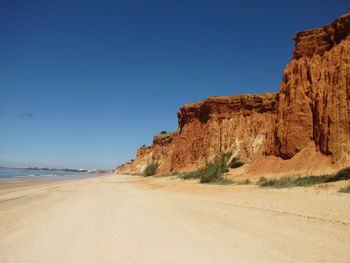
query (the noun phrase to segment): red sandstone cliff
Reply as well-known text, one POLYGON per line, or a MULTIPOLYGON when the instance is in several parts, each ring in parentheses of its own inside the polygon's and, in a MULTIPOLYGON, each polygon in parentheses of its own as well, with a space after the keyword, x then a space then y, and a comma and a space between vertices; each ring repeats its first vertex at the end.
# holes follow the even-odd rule
POLYGON ((156 135, 152 146, 138 148, 136 160, 117 168, 118 173, 140 173, 149 162, 160 162, 159 174, 177 171, 189 171, 197 168, 220 153, 230 151, 247 163, 246 167, 248 172, 278 173, 279 172, 336 169, 350 164, 350 13, 340 17, 330 24, 322 28, 299 32, 294 38, 296 42, 293 57, 283 74, 283 79, 279 93, 273 93, 219 97, 210 97, 204 101, 183 106, 178 113, 179 125, 178 131, 165 135, 156 135))
POLYGON ((313 141, 321 153, 331 156, 333 160, 349 159, 350 149, 349 134, 350 128, 349 124, 350 110, 350 90, 350 13, 339 18, 334 22, 322 28, 299 32, 294 38, 296 42, 293 58, 291 62, 284 71, 280 92, 276 130, 276 149, 275 154, 284 158, 290 158, 313 141))

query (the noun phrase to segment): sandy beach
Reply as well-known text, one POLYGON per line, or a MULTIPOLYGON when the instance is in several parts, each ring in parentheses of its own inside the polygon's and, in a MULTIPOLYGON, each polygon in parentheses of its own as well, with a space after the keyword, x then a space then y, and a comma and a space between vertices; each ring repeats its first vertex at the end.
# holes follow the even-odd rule
POLYGON ((34 263, 49 262, 119 262, 123 263, 134 262, 189 262, 193 263, 250 262, 350 262, 350 195, 338 193, 336 187, 315 187, 284 189, 261 189, 254 185, 221 186, 196 184, 190 181, 178 181, 171 178, 146 178, 133 176, 107 175, 99 177, 77 180, 55 181, 38 184, 21 184, 17 186, 6 187, 2 186, 0 192, 0 262, 34 263))

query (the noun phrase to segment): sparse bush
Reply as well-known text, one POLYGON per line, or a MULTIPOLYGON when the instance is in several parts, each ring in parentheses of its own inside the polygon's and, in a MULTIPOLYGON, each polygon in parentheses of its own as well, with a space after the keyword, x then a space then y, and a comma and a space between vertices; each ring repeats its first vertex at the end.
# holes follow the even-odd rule
POLYGON ((161 134, 167 134, 168 132, 164 130, 159 133, 161 134))
POLYGON ((295 186, 304 186, 316 184, 323 183, 327 182, 327 176, 307 176, 305 177, 299 177, 291 180, 295 186))
POLYGON ((267 187, 282 188, 289 187, 293 186, 291 179, 292 181, 292 179, 288 177, 282 177, 284 178, 276 179, 267 179, 260 182, 259 185, 262 187, 267 187))
POLYGON ((350 167, 346 167, 348 168, 345 168, 341 170, 334 176, 330 178, 328 182, 332 182, 342 180, 349 180, 350 178, 350 167))
POLYGON ((200 170, 200 182, 203 183, 208 183, 218 181, 221 179, 224 172, 225 167, 222 167, 220 162, 214 162, 216 161, 209 163, 207 163, 205 167, 200 170))
POLYGON ((244 162, 241 162, 239 158, 235 157, 231 160, 231 161, 228 166, 231 168, 236 168, 240 167, 244 165, 244 162))
POLYGON ((267 179, 266 178, 262 176, 263 177, 260 177, 257 183, 260 185, 261 184, 267 181, 267 179))
POLYGON ((259 181, 258 184, 262 187, 286 188, 288 187, 299 186, 307 186, 315 184, 323 183, 327 182, 327 177, 325 176, 308 176, 304 177, 293 178, 289 177, 285 177, 277 179, 271 179, 267 180, 267 179, 259 181))
POLYGON ((343 188, 340 189, 339 192, 344 193, 350 193, 350 183, 347 187, 343 188))
POLYGON ((200 179, 201 184, 202 183, 212 183, 225 184, 232 183, 232 181, 230 180, 223 179, 222 177, 224 173, 228 172, 228 163, 231 157, 232 153, 228 152, 229 153, 224 153, 217 157, 212 161, 210 162, 206 162, 205 166, 198 170, 189 172, 182 174, 181 178, 186 180, 189 179, 200 179))
POLYGON ((251 181, 248 179, 240 181, 235 181, 237 184, 242 185, 246 185, 251 184, 251 181))
POLYGON ((200 170, 196 171, 193 171, 185 173, 182 174, 181 178, 185 180, 192 179, 198 179, 200 176, 200 170))
POLYGON ((230 179, 221 178, 221 179, 211 182, 210 183, 210 184, 221 185, 228 185, 236 183, 232 180, 230 179))
POLYGON ((262 187, 268 187, 281 188, 297 186, 307 186, 317 184, 325 183, 334 182, 342 180, 349 180, 350 178, 350 167, 343 169, 333 175, 311 176, 299 177, 295 178, 285 177, 277 179, 269 179, 269 180, 263 177, 259 178, 258 184, 262 187))
MULTIPOLYGON (((227 153, 223 153, 219 155, 220 156, 216 158, 215 161, 220 162, 220 165, 223 167, 228 168, 230 159, 232 155, 232 152, 225 152, 227 153)), ((234 157, 233 159, 235 159, 234 157)))
POLYGON ((159 175, 159 177, 175 176, 179 177, 181 174, 181 173, 176 171, 177 172, 171 172, 173 173, 159 175))
MULTIPOLYGON (((227 152, 219 155, 213 160, 209 162, 207 161, 202 169, 181 174, 179 178, 187 180, 188 179, 200 179, 201 184, 202 183, 227 184, 237 183, 236 182, 228 179, 223 179, 222 176, 227 172, 228 172, 230 167, 236 168, 245 164, 239 161, 239 158, 234 158, 230 161, 233 152, 227 152)), ((243 183, 245 184, 252 183, 248 180, 243 183)))
POLYGON ((222 177, 224 173, 228 172, 228 163, 230 159, 232 154, 231 152, 226 152, 228 153, 223 153, 212 161, 211 162, 207 162, 205 166, 203 168, 198 171, 200 176, 199 176, 201 184, 202 183, 218 183, 224 179, 222 177))
POLYGON ((159 166, 159 163, 153 162, 149 164, 148 164, 146 168, 145 168, 143 172, 143 176, 148 177, 146 176, 151 176, 156 174, 159 166))

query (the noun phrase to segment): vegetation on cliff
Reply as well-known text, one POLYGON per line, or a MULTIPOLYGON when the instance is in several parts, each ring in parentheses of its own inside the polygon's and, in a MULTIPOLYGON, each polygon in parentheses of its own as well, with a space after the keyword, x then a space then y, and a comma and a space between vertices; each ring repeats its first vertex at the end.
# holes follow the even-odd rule
POLYGON ((143 176, 148 177, 146 176, 151 176, 156 174, 159 166, 159 163, 153 162, 149 164, 146 167, 143 172, 143 176))

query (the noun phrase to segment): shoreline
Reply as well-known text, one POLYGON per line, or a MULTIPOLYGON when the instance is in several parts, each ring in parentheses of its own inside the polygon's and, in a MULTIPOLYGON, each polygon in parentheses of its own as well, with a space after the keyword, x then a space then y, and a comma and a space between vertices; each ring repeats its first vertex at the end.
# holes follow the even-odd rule
MULTIPOLYGON (((0 183, 0 191, 2 190, 6 190, 16 188, 23 188, 41 185, 44 185, 52 183, 64 182, 68 181, 81 180, 90 178, 94 178, 92 177, 78 178, 56 179, 47 179, 39 178, 35 179, 29 178, 13 178, 10 177, 6 178, 1 178, 0 183)), ((101 175, 97 175, 99 176, 103 176, 102 173, 101 175)))

